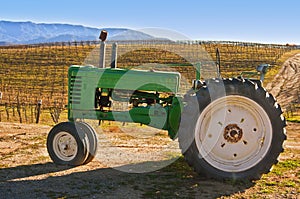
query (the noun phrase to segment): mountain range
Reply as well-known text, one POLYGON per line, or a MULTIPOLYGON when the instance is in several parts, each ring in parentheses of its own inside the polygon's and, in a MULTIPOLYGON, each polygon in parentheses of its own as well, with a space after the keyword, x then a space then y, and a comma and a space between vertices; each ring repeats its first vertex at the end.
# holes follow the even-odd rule
POLYGON ((151 40, 156 38, 149 35, 141 32, 129 29, 123 28, 95 28, 87 27, 80 25, 63 24, 59 24, 55 23, 51 24, 27 22, 0 21, 0 45, 21 44, 33 44, 37 43, 58 42, 79 41, 98 40, 101 30, 105 29, 108 33, 108 40, 151 40))

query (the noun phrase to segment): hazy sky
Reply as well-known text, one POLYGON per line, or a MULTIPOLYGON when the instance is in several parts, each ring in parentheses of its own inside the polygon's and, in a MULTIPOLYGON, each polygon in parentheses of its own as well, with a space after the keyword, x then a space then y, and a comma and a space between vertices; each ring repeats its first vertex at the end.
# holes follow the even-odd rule
POLYGON ((30 21, 40 23, 66 23, 77 24, 101 28, 110 27, 122 27, 136 29, 152 27, 169 29, 177 31, 185 35, 191 39, 206 40, 231 40, 248 41, 268 43, 295 43, 300 44, 300 1, 296 0, 206 0, 122 0, 88 0, 84 1, 74 0, 0 0, 0 20, 23 21, 30 21))

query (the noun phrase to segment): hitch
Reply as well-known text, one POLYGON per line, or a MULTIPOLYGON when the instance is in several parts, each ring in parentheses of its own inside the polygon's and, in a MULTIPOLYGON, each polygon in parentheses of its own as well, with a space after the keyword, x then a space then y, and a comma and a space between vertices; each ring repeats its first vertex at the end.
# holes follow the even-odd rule
POLYGON ((267 71, 270 66, 270 64, 259 64, 261 65, 257 66, 256 70, 260 73, 260 80, 263 81, 266 73, 267 73, 267 71))
MULTIPOLYGON (((268 68, 272 65, 268 64, 260 64, 260 65, 256 67, 256 70, 257 72, 246 71, 242 72, 240 76, 238 77, 243 77, 244 75, 248 77, 248 78, 253 77, 257 75, 260 75, 260 77, 259 81, 263 82, 266 74, 268 70, 268 68)), ((253 79, 251 78, 251 80, 255 80, 253 79)))

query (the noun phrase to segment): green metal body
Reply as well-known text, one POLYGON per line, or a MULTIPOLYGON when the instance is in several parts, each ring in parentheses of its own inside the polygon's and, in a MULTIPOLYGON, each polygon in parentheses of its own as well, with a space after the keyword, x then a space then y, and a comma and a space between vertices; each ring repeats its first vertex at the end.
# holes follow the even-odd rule
POLYGON ((178 128, 181 112, 182 102, 181 98, 177 95, 179 89, 180 79, 180 73, 172 72, 147 71, 106 68, 97 68, 90 66, 78 66, 74 65, 69 68, 68 77, 69 82, 68 109, 68 116, 70 121, 74 121, 77 119, 90 119, 140 123, 168 131, 171 138, 175 138, 178 128), (119 102, 127 102, 131 105, 124 111, 112 110, 112 104, 119 102))

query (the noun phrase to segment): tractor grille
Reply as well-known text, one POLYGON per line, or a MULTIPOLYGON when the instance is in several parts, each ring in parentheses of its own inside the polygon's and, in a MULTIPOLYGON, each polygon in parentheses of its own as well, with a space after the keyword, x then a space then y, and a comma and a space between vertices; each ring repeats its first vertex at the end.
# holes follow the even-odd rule
POLYGON ((80 76, 71 76, 69 87, 69 103, 72 104, 80 104, 81 98, 82 82, 82 77, 80 76))

